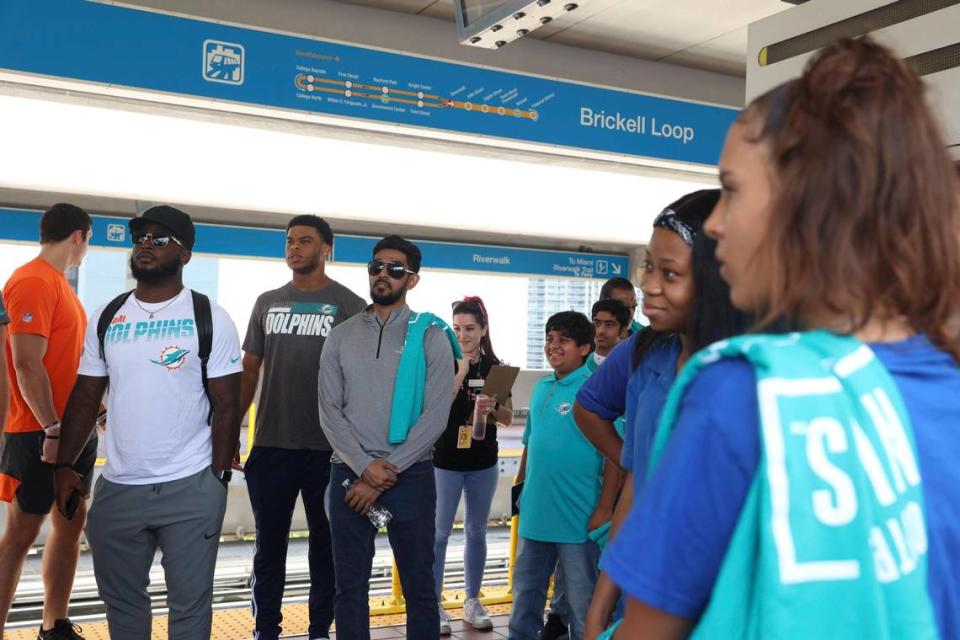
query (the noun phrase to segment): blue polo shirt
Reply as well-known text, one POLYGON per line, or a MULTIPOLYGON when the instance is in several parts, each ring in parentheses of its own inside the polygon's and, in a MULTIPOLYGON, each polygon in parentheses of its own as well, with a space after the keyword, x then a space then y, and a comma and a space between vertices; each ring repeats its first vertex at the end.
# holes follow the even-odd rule
POLYGON ((576 399, 583 407, 607 420, 612 421, 629 413, 626 398, 627 383, 631 373, 631 364, 633 349, 637 338, 636 334, 615 347, 600 366, 581 388, 576 399))
MULTIPOLYGON (((704 369, 686 390, 667 450, 604 558, 603 569, 628 595, 654 608, 689 619, 698 619, 707 605, 759 461, 759 419, 756 379, 752 366, 743 359, 723 360, 704 369)), ((960 369, 948 354, 935 347, 925 336, 916 336, 901 342, 869 345, 898 385, 911 421, 922 479, 928 540, 928 589, 942 638, 960 638, 960 571, 956 562, 960 538, 960 467, 957 462, 960 440, 960 369)))
POLYGON ((634 473, 634 489, 640 489, 646 475, 646 464, 654 431, 667 394, 676 376, 676 364, 681 348, 679 338, 668 337, 654 344, 636 369, 632 370, 632 357, 638 335, 634 335, 627 341, 617 346, 594 374, 583 386, 577 396, 577 401, 583 408, 608 420, 613 420, 622 415, 625 421, 623 454, 620 465, 634 473))
POLYGON ((654 344, 628 380, 626 394, 633 406, 630 427, 625 430, 623 453, 621 459, 621 467, 633 473, 635 495, 645 483, 651 446, 658 421, 669 391, 677 375, 677 363, 681 350, 680 339, 672 336, 654 344))
POLYGON ((558 543, 582 543, 588 540, 588 519, 597 506, 602 484, 603 457, 582 434, 573 419, 573 406, 577 392, 590 375, 589 367, 585 365, 558 380, 555 373, 547 375, 537 383, 531 395, 529 412, 522 440, 527 449, 525 480, 520 500, 520 536, 533 540, 558 543))

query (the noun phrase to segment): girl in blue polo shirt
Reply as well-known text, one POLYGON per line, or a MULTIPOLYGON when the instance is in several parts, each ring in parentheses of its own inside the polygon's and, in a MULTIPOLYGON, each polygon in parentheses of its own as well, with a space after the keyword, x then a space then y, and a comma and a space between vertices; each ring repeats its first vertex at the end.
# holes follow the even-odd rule
POLYGON ((867 38, 830 45, 813 59, 802 76, 753 101, 730 130, 719 165, 723 196, 705 228, 718 242, 717 254, 735 306, 756 314, 761 331, 787 326, 796 333, 745 336, 718 344, 692 358, 671 392, 653 444, 650 479, 604 559, 604 570, 629 596, 625 618, 615 638, 679 638, 960 638, 960 465, 956 465, 960 418, 960 205, 957 178, 919 80, 895 54, 867 38))
MULTIPOLYGON (((578 425, 598 449, 629 472, 612 524, 613 533, 629 512, 634 496, 642 488, 653 432, 668 391, 679 369, 694 352, 716 340, 743 332, 747 325, 745 317, 729 303, 727 286, 720 277, 714 254, 716 242, 703 233, 703 224, 718 201, 720 190, 704 190, 689 194, 667 207, 655 220, 653 233, 646 253, 641 281, 644 313, 650 321, 650 327, 616 348, 578 393, 575 411, 578 425), (611 421, 626 414, 626 427, 622 443, 613 428, 611 421)), ((588 615, 585 636, 592 638, 605 628, 619 598, 619 589, 601 573, 588 615)))

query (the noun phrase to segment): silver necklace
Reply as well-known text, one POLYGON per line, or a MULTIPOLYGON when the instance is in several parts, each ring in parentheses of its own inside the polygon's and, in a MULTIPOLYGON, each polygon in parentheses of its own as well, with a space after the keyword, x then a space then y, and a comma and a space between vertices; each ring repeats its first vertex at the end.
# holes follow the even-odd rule
POLYGON ((179 292, 177 295, 163 306, 159 308, 152 311, 145 308, 136 297, 135 294, 133 297, 136 305, 144 312, 148 314, 150 320, 154 319, 155 314, 162 311, 171 305, 176 301, 179 296, 179 292))

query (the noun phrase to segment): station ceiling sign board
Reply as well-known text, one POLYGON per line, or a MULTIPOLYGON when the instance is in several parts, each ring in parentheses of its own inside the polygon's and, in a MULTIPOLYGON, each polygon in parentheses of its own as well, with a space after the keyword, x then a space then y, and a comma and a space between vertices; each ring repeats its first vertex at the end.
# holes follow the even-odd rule
MULTIPOLYGON (((471 244, 413 240, 423 253, 422 267, 458 271, 573 279, 605 279, 618 276, 628 277, 628 257, 623 255, 583 253, 471 244)), ((230 256, 284 259, 285 230, 220 225, 199 223, 196 227, 195 250, 199 253, 230 256)), ((0 240, 30 242, 38 241, 40 211, 0 208, 0 240)), ((123 249, 132 247, 126 218, 95 215, 93 219, 92 246, 123 249)), ((373 247, 380 238, 339 234, 335 238, 333 261, 345 264, 365 264, 370 260, 373 247)))
POLYGON ((0 69, 122 87, 458 133, 709 166, 717 163, 726 131, 738 113, 735 109, 454 63, 381 50, 216 23, 87 0, 0 0, 0 69))

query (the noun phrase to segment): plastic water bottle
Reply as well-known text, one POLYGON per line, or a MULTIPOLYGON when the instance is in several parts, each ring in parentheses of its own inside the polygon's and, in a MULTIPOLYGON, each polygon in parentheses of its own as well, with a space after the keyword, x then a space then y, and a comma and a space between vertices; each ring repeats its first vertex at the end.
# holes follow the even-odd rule
MULTIPOLYGON (((379 503, 375 503, 369 507, 367 514, 368 518, 375 528, 379 529, 383 528, 393 519, 393 514, 379 503)), ((354 482, 349 479, 345 479, 341 485, 347 490, 351 488, 354 482)))
POLYGON ((473 415, 473 420, 471 436, 475 440, 484 440, 486 436, 486 426, 488 417, 491 412, 491 402, 492 398, 483 394, 479 394, 476 399, 473 415))

